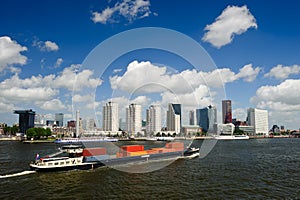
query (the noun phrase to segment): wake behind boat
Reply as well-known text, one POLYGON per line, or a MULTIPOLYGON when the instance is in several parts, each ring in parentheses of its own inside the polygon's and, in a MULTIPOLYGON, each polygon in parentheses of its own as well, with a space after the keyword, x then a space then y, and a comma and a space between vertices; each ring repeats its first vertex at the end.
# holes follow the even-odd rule
POLYGON ((199 148, 188 148, 184 149, 184 144, 180 142, 173 142, 171 143, 167 143, 165 147, 161 148, 155 148, 144 150, 144 145, 131 145, 121 146, 118 152, 114 155, 108 155, 105 148, 101 147, 93 148, 85 148, 81 146, 75 145, 70 145, 64 146, 57 153, 47 156, 40 158, 37 156, 36 160, 30 164, 31 169, 38 171, 57 171, 61 170, 84 169, 91 169, 103 166, 114 166, 138 163, 146 163, 152 161, 158 161, 166 159, 172 159, 176 160, 182 158, 193 158, 199 155, 199 148))

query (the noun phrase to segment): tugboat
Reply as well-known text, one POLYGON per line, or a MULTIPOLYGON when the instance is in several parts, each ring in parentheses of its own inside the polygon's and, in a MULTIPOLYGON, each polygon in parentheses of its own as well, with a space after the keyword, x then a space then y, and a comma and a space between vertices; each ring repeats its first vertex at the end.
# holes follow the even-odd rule
POLYGON ((63 171, 77 169, 92 169, 103 166, 108 166, 121 165, 133 163, 137 163, 161 160, 168 159, 172 159, 176 160, 182 158, 193 158, 199 156, 199 148, 191 148, 189 147, 185 149, 183 143, 179 142, 172 142, 167 144, 162 148, 155 148, 144 150, 144 145, 131 145, 121 146, 118 152, 114 155, 108 155, 105 148, 101 147, 93 148, 85 148, 81 146, 77 145, 71 145, 63 146, 57 153, 40 158, 37 156, 36 160, 30 164, 30 168, 37 171, 63 171))

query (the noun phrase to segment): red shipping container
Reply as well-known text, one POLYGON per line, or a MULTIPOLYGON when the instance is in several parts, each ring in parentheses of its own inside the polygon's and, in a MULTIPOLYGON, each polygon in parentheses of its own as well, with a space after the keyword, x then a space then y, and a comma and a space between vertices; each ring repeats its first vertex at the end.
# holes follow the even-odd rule
POLYGON ((123 146, 121 147, 121 151, 133 152, 140 151, 144 151, 144 146, 142 145, 126 145, 128 146, 123 146))
POLYGON ((85 148, 83 151, 83 156, 91 156, 102 155, 106 154, 106 148, 85 148))
POLYGON ((177 148, 183 150, 184 148, 184 144, 181 142, 170 142, 172 143, 168 143, 164 146, 167 148, 177 148))

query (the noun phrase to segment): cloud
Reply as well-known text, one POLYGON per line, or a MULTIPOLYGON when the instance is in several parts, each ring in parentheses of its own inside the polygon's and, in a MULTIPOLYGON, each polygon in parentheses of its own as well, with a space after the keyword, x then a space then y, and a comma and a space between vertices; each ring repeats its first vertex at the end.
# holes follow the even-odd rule
POLYGON ((177 94, 182 93, 187 93, 192 92, 196 89, 201 85, 206 85, 210 88, 213 87, 217 88, 222 86, 227 83, 235 81, 239 79, 249 82, 254 80, 260 71, 260 67, 253 68, 252 64, 245 65, 244 67, 240 69, 239 73, 235 73, 228 68, 218 69, 208 72, 198 71, 194 69, 190 69, 175 73, 169 73, 168 67, 162 66, 157 66, 148 61, 144 61, 140 62, 136 61, 132 61, 127 67, 127 69, 122 76, 117 75, 110 77, 110 82, 112 89, 116 90, 117 89, 130 93, 134 92, 147 93, 158 93, 163 92, 168 90, 173 92, 177 94))
POLYGON ((74 65, 74 64, 69 67, 64 69, 61 73, 61 74, 56 77, 55 76, 55 81, 53 81, 53 86, 56 87, 61 88, 65 88, 71 91, 73 90, 73 89, 77 91, 82 89, 85 88, 95 88, 100 85, 102 84, 102 83, 101 79, 96 78, 92 78, 93 72, 93 71, 87 69, 81 70, 83 71, 78 72, 80 65, 74 65), (74 87, 76 83, 76 87, 74 89, 74 87))
POLYGON ((3 89, 0 87, 1 88, 0 95, 9 101, 20 102, 42 101, 45 100, 50 99, 54 96, 58 94, 58 91, 54 89, 48 88, 39 87, 35 88, 24 88, 14 87, 3 89))
POLYGON ((253 68, 252 64, 248 64, 246 65, 242 68, 240 69, 238 74, 236 76, 237 79, 242 78, 246 82, 250 82, 254 81, 261 70, 262 69, 258 67, 254 68, 253 68))
POLYGON ((75 103, 80 102, 90 102, 95 100, 94 96, 90 95, 91 94, 85 95, 74 94, 72 98, 73 102, 77 102, 75 103))
POLYGON ((113 74, 114 74, 118 73, 122 71, 122 69, 115 69, 113 70, 113 74))
POLYGON ((54 42, 48 40, 44 42, 45 41, 41 41, 37 39, 33 42, 33 46, 37 47, 42 51, 55 51, 59 50, 59 46, 54 42))
POLYGON ((255 18, 250 12, 247 6, 237 7, 239 6, 229 6, 224 10, 223 10, 222 14, 216 18, 215 22, 211 24, 206 26, 204 30, 207 31, 204 35, 202 41, 211 43, 215 47, 219 48, 232 42, 235 35, 239 35, 245 32, 250 28, 257 28, 257 24, 255 18))
POLYGON ((40 107, 41 108, 45 110, 58 111, 65 109, 67 107, 58 99, 54 99, 47 101, 43 103, 40 107))
POLYGON ((235 108, 237 109, 233 109, 232 112, 233 118, 236 118, 237 120, 246 121, 246 115, 247 117, 246 109, 244 108, 235 108))
POLYGON ((18 65, 22 65, 26 64, 27 58, 26 56, 20 54, 22 53, 20 52, 27 51, 27 48, 23 46, 22 46, 15 41, 13 41, 10 37, 6 36, 2 36, 4 37, 0 37, 0 72, 1 72, 7 68, 14 69, 16 68, 11 68, 12 66, 18 64, 18 65))
MULTIPOLYGON (((62 109, 67 109, 59 99, 58 101, 58 96, 66 98, 70 97, 70 93, 67 93, 73 91, 74 84, 77 83, 77 87, 75 91, 85 90, 90 88, 94 89, 101 84, 101 80, 96 78, 92 78, 93 72, 89 70, 78 71, 78 67, 81 65, 71 65, 70 67, 66 68, 60 73, 58 75, 52 74, 45 76, 40 75, 27 78, 24 79, 20 78, 18 74, 16 74, 11 77, 0 82, 0 101, 1 105, 7 104, 8 105, 13 105, 9 107, 17 107, 17 105, 34 105, 38 106, 43 109, 47 110, 62 109)), ((80 100, 80 98, 75 96, 75 99, 80 100)), ((81 97, 81 99, 85 97, 81 97)))
POLYGON ((56 61, 55 66, 54 64, 54 68, 56 68, 60 67, 63 62, 63 59, 62 58, 58 58, 56 61))
POLYGON ((91 19, 95 23, 99 23, 106 24, 107 22, 112 23, 113 23, 117 22, 118 16, 121 16, 130 22, 134 21, 134 20, 142 18, 147 17, 151 14, 150 7, 150 1, 148 0, 124 0, 120 2, 118 2, 112 7, 108 7, 101 12, 93 12, 92 15, 93 15, 91 19))
POLYGON ((264 75, 266 77, 276 77, 274 78, 282 80, 287 78, 291 75, 295 74, 299 74, 300 72, 300 67, 299 65, 285 66, 284 66, 280 64, 275 67, 272 68, 269 72, 264 75))
POLYGON ((0 113, 11 113, 13 109, 14 110, 15 110, 15 106, 13 104, 9 103, 0 102, 0 113))
POLYGON ((59 49, 58 45, 54 42, 49 41, 45 41, 45 47, 47 51, 55 51, 59 50, 59 49))
POLYGON ((265 109, 269 109, 279 111, 300 111, 300 89, 299 85, 300 83, 300 79, 288 79, 278 85, 272 86, 263 86, 259 88, 256 92, 256 96, 252 97, 250 101, 252 103, 257 105, 257 107, 265 109))

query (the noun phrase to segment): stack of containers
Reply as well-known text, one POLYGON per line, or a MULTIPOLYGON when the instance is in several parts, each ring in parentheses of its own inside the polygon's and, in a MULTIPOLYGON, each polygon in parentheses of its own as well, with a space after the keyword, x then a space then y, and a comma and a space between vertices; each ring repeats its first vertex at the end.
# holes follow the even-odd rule
POLYGON ((119 152, 117 152, 117 157, 119 158, 129 156, 135 156, 144 155, 148 153, 145 151, 144 150, 144 146, 142 145, 126 145, 128 146, 123 146, 121 147, 119 152))
POLYGON ((85 157, 87 162, 94 162, 106 159, 110 158, 108 157, 110 156, 106 154, 106 148, 99 147, 97 148, 87 148, 83 149, 82 155, 85 157))
POLYGON ((166 150, 165 148, 164 152, 168 152, 183 151, 184 149, 184 144, 181 142, 170 142, 172 143, 167 143, 165 146, 166 150))

